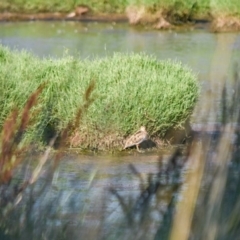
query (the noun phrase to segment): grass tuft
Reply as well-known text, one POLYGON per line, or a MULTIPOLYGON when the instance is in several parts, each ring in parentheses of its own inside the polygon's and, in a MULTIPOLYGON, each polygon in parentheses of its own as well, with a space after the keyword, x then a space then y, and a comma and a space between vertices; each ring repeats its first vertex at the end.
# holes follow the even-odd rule
POLYGON ((113 136, 111 142, 118 141, 118 145, 127 136, 138 129, 141 125, 145 125, 151 136, 163 137, 170 128, 180 128, 191 114, 198 96, 199 87, 195 76, 190 69, 184 66, 180 62, 166 61, 159 61, 153 56, 149 56, 143 53, 139 54, 126 54, 116 53, 112 56, 100 59, 80 61, 68 56, 56 60, 48 59, 41 60, 26 52, 12 52, 5 48, 0 46, 0 63, 1 80, 0 91, 3 93, 0 100, 0 106, 2 110, 0 114, 0 126, 2 126, 7 115, 12 111, 14 106, 23 107, 29 96, 38 86, 45 83, 38 105, 35 109, 37 113, 33 117, 34 124, 28 129, 27 136, 28 140, 36 140, 44 142, 48 142, 55 133, 62 130, 65 126, 75 118, 78 107, 82 100, 81 96, 85 96, 85 102, 82 109, 89 108, 80 125, 81 112, 78 112, 74 128, 69 129, 69 133, 79 132, 82 137, 78 145, 85 147, 95 147, 99 148, 109 141, 108 136, 113 136))

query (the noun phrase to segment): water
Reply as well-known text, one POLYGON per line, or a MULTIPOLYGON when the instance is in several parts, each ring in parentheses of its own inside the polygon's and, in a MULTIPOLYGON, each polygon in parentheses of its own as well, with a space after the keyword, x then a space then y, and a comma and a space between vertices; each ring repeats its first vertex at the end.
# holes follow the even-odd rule
MULTIPOLYGON (((26 49, 41 57, 59 58, 67 54, 73 55, 82 59, 107 56, 116 51, 121 52, 144 52, 155 55, 159 59, 173 59, 178 60, 189 66, 198 76, 201 87, 201 95, 197 106, 192 118, 192 125, 195 126, 207 123, 218 122, 220 113, 217 107, 221 99, 221 90, 226 78, 229 95, 234 91, 233 84, 233 72, 235 64, 240 64, 240 33, 212 33, 203 29, 175 31, 161 31, 142 29, 131 27, 126 24, 106 23, 56 22, 52 22, 30 22, 0 23, 0 40, 2 44, 11 48, 26 49), (208 102, 204 101, 210 93, 214 101, 212 110, 207 118, 199 117, 207 107, 208 102)), ((112 235, 117 233, 108 229, 109 224, 114 228, 124 228, 121 221, 127 212, 127 206, 134 206, 141 194, 142 188, 146 187, 150 177, 156 177, 158 171, 159 155, 163 155, 163 160, 169 159, 172 149, 160 153, 148 152, 143 154, 135 153, 127 153, 119 157, 115 156, 85 155, 67 155, 61 161, 59 169, 54 175, 52 188, 47 190, 38 198, 33 207, 33 217, 38 220, 33 227, 37 228, 40 221, 44 230, 44 226, 41 220, 41 216, 46 213, 46 229, 50 227, 55 228, 71 218, 74 223, 69 227, 76 233, 80 233, 87 236, 101 232, 99 229, 104 229, 104 234, 110 235, 113 240, 118 238, 112 235), (54 216, 52 222, 47 213, 54 216), (136 167, 135 171, 129 165, 131 164, 136 167), (109 190, 116 190, 118 194, 112 192, 109 190), (48 208, 50 212, 45 213, 48 208), (106 221, 101 222, 102 218, 106 221)), ((149 218, 152 225, 147 227, 149 235, 154 236, 163 217, 170 195, 177 191, 170 188, 176 185, 167 185, 161 189, 159 196, 154 197, 150 203, 151 209, 149 218)), ((138 227, 142 227, 139 219, 135 219, 138 227)), ((140 219, 139 215, 133 216, 140 219)))
MULTIPOLYGON (((13 48, 26 49, 41 57, 61 57, 67 52, 72 55, 78 56, 82 58, 102 57, 111 54, 116 51, 121 52, 139 52, 143 51, 156 56, 160 59, 177 59, 190 66, 199 76, 200 80, 205 80, 208 78, 212 60, 217 45, 220 38, 224 37, 225 44, 222 47, 228 50, 232 56, 230 60, 239 62, 240 46, 240 35, 237 33, 229 33, 217 34, 209 32, 203 29, 183 31, 164 31, 137 29, 129 26, 125 23, 99 23, 95 22, 91 23, 73 22, 56 22, 34 22, 0 23, 0 39, 2 44, 13 48)), ((223 54, 222 59, 216 59, 217 63, 221 63, 227 58, 223 54)))

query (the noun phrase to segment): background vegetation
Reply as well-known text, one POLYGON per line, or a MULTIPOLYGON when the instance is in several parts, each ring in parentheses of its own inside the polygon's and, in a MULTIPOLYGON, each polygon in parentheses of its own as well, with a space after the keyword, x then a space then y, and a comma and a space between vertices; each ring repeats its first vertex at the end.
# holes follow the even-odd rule
POLYGON ((189 0, 185 1, 173 0, 165 0, 161 1, 157 0, 109 0, 105 1, 101 0, 100 1, 90 0, 67 0, 63 1, 59 0, 50 0, 52 1, 44 0, 14 0, 10 1, 6 0, 1 0, 0 5, 0 11, 4 11, 19 12, 19 13, 26 12, 36 13, 37 12, 53 12, 57 11, 64 12, 69 12, 73 10, 76 6, 84 4, 90 7, 94 13, 124 13, 127 7, 132 5, 137 6, 143 6, 147 8, 151 12, 159 10, 166 9, 169 11, 174 11, 174 14, 194 16, 202 16, 206 17, 213 12, 225 12, 232 15, 240 16, 240 6, 238 0, 231 0, 227 1, 221 0, 189 0))
POLYGON ((145 125, 152 136, 164 136, 167 130, 174 127, 179 128, 186 120, 190 116, 198 96, 198 84, 195 76, 190 70, 177 62, 167 61, 158 62, 154 57, 143 54, 115 54, 111 57, 101 59, 81 61, 68 56, 56 60, 46 59, 41 60, 26 52, 12 52, 1 46, 0 51, 0 89, 1 93, 0 104, 1 111, 0 116, 0 126, 2 127, 5 119, 15 106, 22 109, 31 93, 37 89, 41 83, 46 83, 40 96, 39 104, 34 108, 35 114, 33 127, 28 129, 30 139, 37 139, 41 136, 43 141, 52 137, 56 132, 61 130, 73 119, 80 104, 85 90, 91 81, 97 83, 93 94, 94 100, 77 131, 81 134, 78 140, 80 145, 99 147, 99 143, 110 144, 114 141, 119 145, 123 138, 137 130, 141 125, 145 125))

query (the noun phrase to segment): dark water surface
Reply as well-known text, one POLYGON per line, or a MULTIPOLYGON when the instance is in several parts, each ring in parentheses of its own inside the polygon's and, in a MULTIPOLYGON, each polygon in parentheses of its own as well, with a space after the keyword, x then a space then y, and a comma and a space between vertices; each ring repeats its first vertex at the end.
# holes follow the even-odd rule
MULTIPOLYGON (((11 22, 9 23, 0 23, 0 43, 13 49, 13 48, 29 50, 40 57, 58 58, 68 54, 73 55, 82 59, 107 56, 115 52, 144 52, 155 55, 158 59, 176 59, 188 65, 197 74, 201 87, 201 93, 200 98, 192 118, 192 125, 195 129, 205 124, 210 125, 219 122, 220 111, 218 107, 221 97, 221 90, 227 78, 227 90, 230 96, 234 92, 233 81, 233 73, 236 64, 240 64, 240 33, 212 33, 202 29, 179 31, 161 31, 141 29, 131 27, 126 24, 107 23, 55 22, 11 22), (207 97, 214 100, 209 111, 207 97), (203 111, 208 111, 208 115, 203 111)), ((119 156, 101 156, 97 154, 79 156, 70 154, 63 158, 57 171, 54 176, 52 189, 39 199, 33 207, 34 218, 39 219, 44 207, 52 205, 54 209, 50 208, 54 216, 53 221, 47 216, 48 221, 45 225, 54 228, 63 225, 63 219, 72 219, 73 232, 94 239, 99 232, 104 236, 108 235, 110 239, 122 239, 116 236, 122 227, 126 229, 127 225, 122 225, 122 220, 128 211, 127 206, 132 206, 141 193, 143 187, 147 185, 150 176, 156 177, 159 170, 158 166, 160 160, 159 155, 163 156, 162 161, 169 158, 173 149, 164 150, 160 153, 152 152, 142 153, 132 152, 119 156), (110 232, 109 225, 118 229, 110 232), (135 166, 135 171, 130 165, 135 166), (59 225, 57 219, 61 219, 59 225), (119 196, 113 190, 118 192, 119 196)), ((149 232, 149 239, 154 239, 159 223, 162 219, 168 202, 168 195, 175 193, 170 186, 165 186, 162 192, 152 200, 150 205, 151 209, 149 219, 149 225, 145 227, 149 232)), ((134 232, 124 233, 125 239, 132 239, 134 232)), ((73 234, 71 239, 82 239, 73 234)), ((143 237, 136 235, 136 239, 144 239, 143 237)), ((141 234, 135 229, 137 234, 141 234)))

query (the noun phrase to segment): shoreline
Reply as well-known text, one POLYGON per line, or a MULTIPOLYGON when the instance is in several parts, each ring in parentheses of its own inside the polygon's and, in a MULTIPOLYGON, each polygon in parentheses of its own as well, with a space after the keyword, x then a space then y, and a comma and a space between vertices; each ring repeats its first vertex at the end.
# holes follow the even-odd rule
POLYGON ((69 14, 65 13, 56 12, 48 13, 31 13, 33 14, 27 13, 16 13, 6 12, 4 13, 0 13, 0 22, 17 21, 84 21, 90 21, 100 21, 109 22, 113 21, 116 22, 128 22, 128 19, 126 15, 122 14, 102 14, 86 15, 82 15, 78 16, 68 17, 69 14))
POLYGON ((168 30, 191 29, 201 29, 203 28, 213 32, 236 32, 240 31, 240 19, 235 17, 227 16, 221 16, 209 18, 200 18, 185 22, 181 22, 178 24, 171 23, 164 18, 160 14, 158 17, 154 17, 155 21, 142 17, 138 21, 132 22, 130 18, 127 14, 117 14, 113 13, 109 14, 87 14, 71 16, 72 13, 53 12, 37 13, 19 13, 5 12, 0 14, 0 22, 13 22, 36 21, 68 21, 91 22, 95 21, 100 22, 106 22, 127 23, 131 26, 139 26, 146 27, 150 29, 163 30, 168 30))

